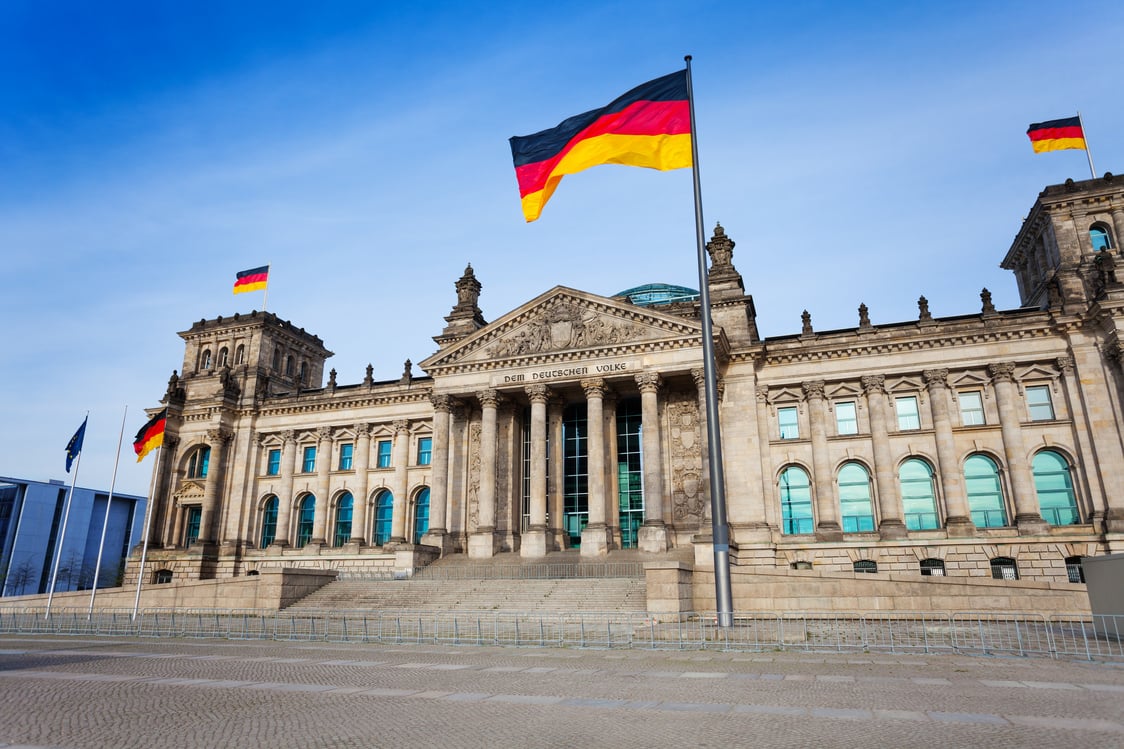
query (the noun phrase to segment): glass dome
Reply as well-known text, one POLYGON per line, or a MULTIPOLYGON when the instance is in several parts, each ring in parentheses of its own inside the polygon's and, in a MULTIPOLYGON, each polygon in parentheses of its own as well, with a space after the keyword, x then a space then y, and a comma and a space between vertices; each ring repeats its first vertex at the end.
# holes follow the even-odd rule
POLYGON ((652 283, 631 288, 613 295, 619 298, 626 298, 632 303, 638 306, 649 306, 677 302, 685 302, 694 301, 699 298, 699 291, 681 286, 659 283, 652 283))

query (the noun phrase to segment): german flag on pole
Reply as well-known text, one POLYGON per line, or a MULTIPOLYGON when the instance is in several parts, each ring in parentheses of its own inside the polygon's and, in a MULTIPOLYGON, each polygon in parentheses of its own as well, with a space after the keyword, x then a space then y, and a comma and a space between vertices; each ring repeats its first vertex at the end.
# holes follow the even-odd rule
POLYGON ((1035 153, 1071 149, 1088 150, 1079 116, 1031 124, 1027 131, 1035 153))
POLYGON ((234 294, 266 289, 270 267, 269 269, 269 265, 242 271, 237 273, 233 289, 234 294))
POLYGON ((555 127, 532 135, 511 137, 510 141, 524 215, 528 222, 536 220, 564 175, 574 174, 596 165, 617 164, 667 170, 692 166, 692 156, 687 71, 683 70, 645 83, 633 89, 604 107, 571 117, 555 127))
POLYGON ((162 446, 167 416, 167 407, 156 414, 138 431, 133 444, 134 449, 137 455, 137 462, 141 461, 152 449, 162 446))

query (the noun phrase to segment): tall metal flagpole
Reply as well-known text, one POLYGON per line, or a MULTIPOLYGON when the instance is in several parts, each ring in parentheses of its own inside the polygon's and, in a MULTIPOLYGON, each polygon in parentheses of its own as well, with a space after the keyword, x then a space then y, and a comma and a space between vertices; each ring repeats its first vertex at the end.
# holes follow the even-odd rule
POLYGON ((103 525, 95 568, 88 613, 88 620, 92 618, 93 611, 103 555, 105 541, 115 487, 115 481, 118 468, 127 412, 127 405, 125 405, 114 467, 111 480, 111 485, 106 505, 106 509, 103 521, 103 525))
POLYGON ((1086 132, 1084 126, 1080 111, 1078 110, 1077 114, 1079 121, 1079 125, 1081 129, 1083 139, 1085 143, 1085 148, 1089 164, 1092 179, 1096 179, 1097 177, 1093 163, 1093 159, 1086 132))
POLYGON ((145 564, 148 548, 151 519, 154 512, 155 499, 154 495, 159 473, 161 455, 163 451, 162 447, 157 452, 152 481, 150 483, 149 497, 146 503, 145 521, 143 535, 142 554, 139 565, 137 585, 134 606, 131 619, 135 621, 139 608, 139 603, 145 569, 145 564))
POLYGON ((267 263, 267 277, 266 286, 263 290, 263 301, 262 312, 266 311, 267 307, 268 293, 269 276, 271 273, 271 263, 267 263))
MULTIPOLYGON (((44 615, 44 619, 49 619, 55 585, 58 571, 64 546, 67 523, 80 466, 81 457, 84 450, 79 450, 75 465, 74 477, 66 500, 62 525, 60 531, 54 563, 49 585, 48 598, 44 615)), ((87 425, 89 412, 87 412, 86 419, 83 423, 83 428, 87 425)))
POLYGON ((711 492, 712 534, 716 599, 717 624, 722 627, 729 627, 733 625, 732 596, 729 560, 729 530, 727 520, 721 435, 718 415, 714 344, 705 247, 697 141, 697 129, 694 104, 691 68, 692 55, 685 56, 690 120, 692 155, 692 170, 696 224, 697 252, 700 294, 700 315, 702 322, 702 340, 704 367, 706 421, 709 452, 709 473, 711 492))

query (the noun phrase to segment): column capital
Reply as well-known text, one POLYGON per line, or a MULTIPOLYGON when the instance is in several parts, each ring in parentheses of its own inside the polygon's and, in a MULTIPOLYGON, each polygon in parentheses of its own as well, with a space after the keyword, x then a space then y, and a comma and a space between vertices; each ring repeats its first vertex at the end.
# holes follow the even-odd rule
POLYGON ((173 450, 177 447, 180 441, 179 437, 174 435, 169 435, 165 434, 163 441, 163 446, 168 449, 173 450))
POLYGON ((662 383, 662 379, 659 373, 655 372, 643 372, 635 375, 635 380, 639 388, 641 393, 657 393, 662 383))
POLYGON ((583 389, 587 398, 596 397, 603 398, 608 391, 608 386, 603 378, 587 378, 580 381, 581 386, 583 389))
MULTIPOLYGON (((1056 359, 1056 365, 1061 372, 1066 375, 1072 375, 1075 366, 1075 362, 1073 356, 1061 356, 1056 359)), ((1116 356, 1112 358, 1119 358, 1120 353, 1119 349, 1119 345, 1114 343, 1116 350, 1116 356)), ((1110 357, 1113 355, 1109 352, 1110 357)))
POLYGON ((544 384, 538 383, 525 386, 525 392, 532 404, 538 403, 545 404, 549 400, 550 394, 550 389, 544 384))
POLYGON ((821 380, 804 381, 800 384, 806 399, 824 399, 825 382, 821 380))
POLYGON ((476 392, 475 396, 483 407, 488 407, 497 408, 502 401, 502 397, 498 391, 494 389, 487 389, 476 392))
POLYGON ((322 426, 315 429, 315 434, 318 441, 330 441, 332 437, 332 431, 331 427, 322 426))
POLYGON ((988 371, 994 381, 999 381, 1014 382, 1014 376, 1015 362, 1001 362, 988 364, 988 371))
POLYGON ((765 385, 758 385, 755 392, 756 398, 759 403, 768 405, 769 401, 769 388, 765 385))
POLYGON ((431 393, 430 400, 435 412, 441 412, 450 413, 453 407, 453 400, 450 395, 441 393, 431 393))
POLYGON ((928 369, 923 371, 923 377, 927 386, 930 390, 939 389, 946 389, 948 386, 949 369, 937 368, 935 369, 928 369))
POLYGON ((290 445, 297 442, 297 431, 292 429, 284 430, 277 434, 285 445, 290 445))
POLYGON ((866 375, 861 377, 861 382, 863 389, 866 394, 885 394, 885 375, 866 375))
POLYGON ((220 428, 206 430, 206 439, 209 444, 214 445, 222 443, 228 443, 234 438, 234 434, 231 430, 220 428))
POLYGON ((368 422, 359 422, 354 425, 353 428, 356 433, 357 437, 370 436, 373 428, 372 424, 368 422))
POLYGON ((401 420, 397 420, 392 423, 392 427, 396 434, 405 433, 409 432, 409 424, 408 420, 402 419, 401 420))

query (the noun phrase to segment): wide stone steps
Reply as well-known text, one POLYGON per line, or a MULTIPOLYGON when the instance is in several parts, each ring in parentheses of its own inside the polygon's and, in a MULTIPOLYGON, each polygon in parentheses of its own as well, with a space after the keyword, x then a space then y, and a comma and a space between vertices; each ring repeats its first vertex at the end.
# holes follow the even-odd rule
POLYGON ((403 580, 344 580, 332 582, 293 605, 288 609, 345 610, 367 609, 492 611, 605 612, 642 611, 646 608, 645 580, 634 578, 529 579, 478 579, 436 580, 412 578, 403 580))

